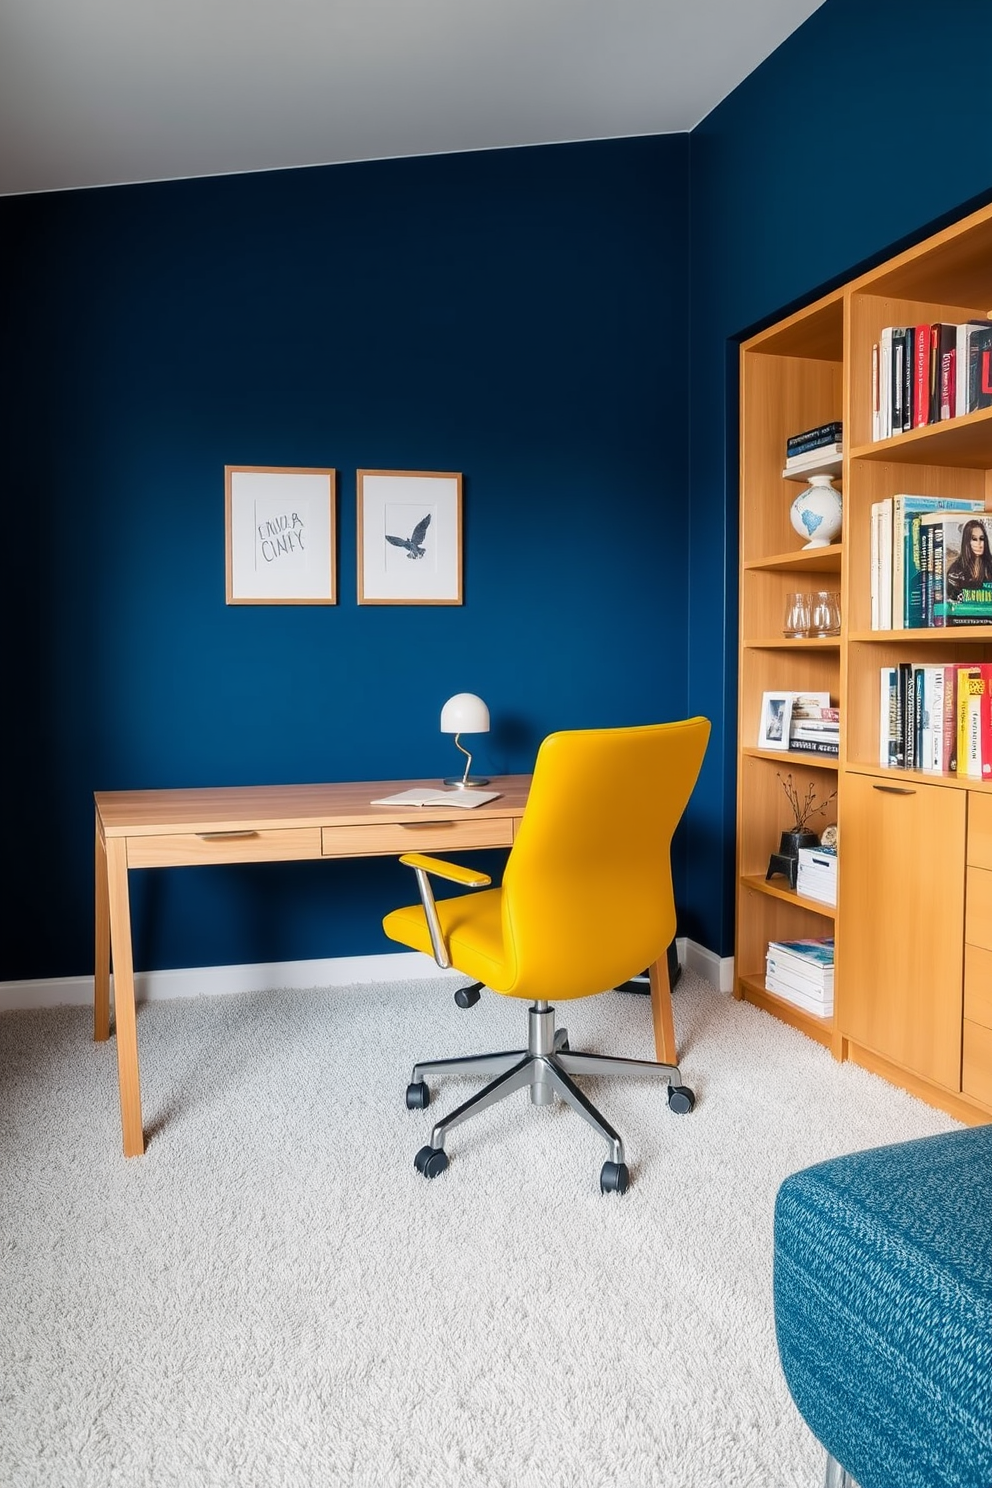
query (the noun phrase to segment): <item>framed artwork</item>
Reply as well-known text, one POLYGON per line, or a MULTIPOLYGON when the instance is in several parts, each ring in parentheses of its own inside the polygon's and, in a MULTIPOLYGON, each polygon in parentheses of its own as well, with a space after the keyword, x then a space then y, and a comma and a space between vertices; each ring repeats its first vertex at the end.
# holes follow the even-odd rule
POLYGON ((357 471, 358 597, 359 605, 462 605, 462 539, 461 524, 462 478, 460 473, 361 470, 357 471))
POLYGON ((787 751, 789 746, 790 725, 794 696, 791 692, 778 693, 764 692, 763 697, 758 743, 758 747, 763 749, 787 751))
POLYGON ((226 604, 333 604, 337 603, 335 538, 336 526, 336 471, 324 468, 225 466, 226 566, 226 604))

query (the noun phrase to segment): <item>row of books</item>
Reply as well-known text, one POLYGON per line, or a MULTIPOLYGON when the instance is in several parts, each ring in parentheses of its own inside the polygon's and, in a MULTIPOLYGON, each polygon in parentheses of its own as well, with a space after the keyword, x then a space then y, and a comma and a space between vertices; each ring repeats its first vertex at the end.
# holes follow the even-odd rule
POLYGON ((787 941, 769 941, 766 955, 765 988, 810 1013, 824 1017, 832 1015, 834 1002, 834 938, 810 938, 787 941))
POLYGON ((953 774, 969 779, 992 780, 992 663, 931 664, 906 662, 880 668, 879 761, 883 766, 953 774))
POLYGON ((893 630, 992 623, 992 514, 985 513, 983 500, 935 497, 901 493, 871 505, 870 560, 871 624, 873 630, 893 630), (984 553, 971 524, 978 519, 984 533, 984 553), (949 588, 947 584, 947 569, 958 564, 949 588), (941 528, 935 538, 933 530, 935 523, 941 528), (926 538, 928 545, 924 554, 922 543, 926 538), (934 565, 939 552, 940 569, 934 565))
POLYGON ((873 440, 885 439, 992 405, 992 326, 987 319, 959 324, 937 323, 883 328, 872 352, 873 424, 873 440))
POLYGON ((815 471, 822 468, 825 462, 829 463, 840 458, 842 454, 842 424, 838 421, 833 421, 788 437, 786 444, 786 455, 783 475, 788 476, 815 471))

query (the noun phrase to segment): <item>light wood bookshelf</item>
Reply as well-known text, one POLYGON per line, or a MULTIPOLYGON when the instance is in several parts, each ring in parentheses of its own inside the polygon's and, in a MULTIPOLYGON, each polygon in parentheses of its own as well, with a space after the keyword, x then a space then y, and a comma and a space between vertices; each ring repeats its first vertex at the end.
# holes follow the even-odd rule
POLYGON ((983 837, 992 807, 992 785, 951 776, 884 768, 878 764, 879 668, 902 661, 992 660, 992 629, 872 631, 870 602, 870 518, 872 503, 901 492, 983 499, 992 510, 992 408, 872 442, 872 348, 883 326, 992 317, 992 210, 991 206, 934 235, 749 339, 741 348, 739 665, 735 993, 826 1045, 836 1057, 853 1059, 963 1120, 987 1121, 992 1110, 991 1029, 980 1022, 991 1002, 974 983, 992 951, 992 933, 976 932, 973 905, 992 888, 992 850, 983 837), (804 549, 788 517, 798 486, 783 474, 786 439, 795 432, 839 419, 844 423, 844 452, 840 477, 845 519, 840 541, 823 549, 804 549), (801 791, 812 782, 820 799, 837 789, 834 805, 811 823, 816 831, 836 820, 840 835, 838 904, 835 909, 792 893, 783 878, 766 879, 767 864, 791 818, 779 776, 790 771, 801 791), (832 760, 757 748, 762 693, 825 689, 841 710, 840 756, 832 760), (836 941, 834 1013, 825 1019, 808 1014, 764 988, 764 963, 768 940, 833 934, 836 941), (788 591, 826 588, 841 591, 842 633, 832 639, 786 640, 780 631, 788 591))

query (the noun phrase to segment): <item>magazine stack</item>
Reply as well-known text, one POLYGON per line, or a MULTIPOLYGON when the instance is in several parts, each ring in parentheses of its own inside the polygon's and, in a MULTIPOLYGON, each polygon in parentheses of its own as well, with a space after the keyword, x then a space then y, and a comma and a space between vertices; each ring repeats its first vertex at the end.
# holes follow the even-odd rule
POLYGON ((828 1018, 833 1012, 834 938, 806 938, 797 940, 769 942, 766 960, 766 989, 812 1014, 828 1018))
POLYGON ((836 848, 821 846, 815 848, 798 850, 797 891, 800 896, 814 899, 832 906, 837 906, 837 873, 838 861, 836 848))

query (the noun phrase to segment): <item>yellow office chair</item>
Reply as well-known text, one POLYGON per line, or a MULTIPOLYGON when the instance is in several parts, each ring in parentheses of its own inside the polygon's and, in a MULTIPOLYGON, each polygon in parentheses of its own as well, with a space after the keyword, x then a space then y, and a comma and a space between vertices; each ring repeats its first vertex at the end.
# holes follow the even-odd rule
POLYGON ((415 869, 422 902, 391 912, 382 923, 388 937, 427 954, 498 993, 531 1001, 527 1049, 417 1063, 407 1093, 408 1108, 425 1108, 430 1101, 426 1075, 478 1073, 495 1078, 434 1127, 430 1144, 417 1153, 416 1166, 426 1177, 435 1177, 449 1166, 444 1142, 452 1128, 525 1085, 535 1105, 550 1105, 557 1094, 606 1139, 610 1155, 600 1174, 602 1192, 625 1192, 630 1181, 621 1138, 574 1083, 571 1075, 657 1073, 668 1081, 668 1104, 674 1112, 690 1112, 695 1101, 677 1066, 571 1051, 564 1028, 556 1033, 552 1003, 609 991, 665 956, 677 929, 669 847, 698 775, 709 737, 710 722, 699 717, 663 725, 561 732, 548 736, 540 746, 527 805, 505 867, 502 888, 435 901, 428 874, 473 888, 491 884, 486 875, 419 854, 405 854, 400 860, 415 869))

